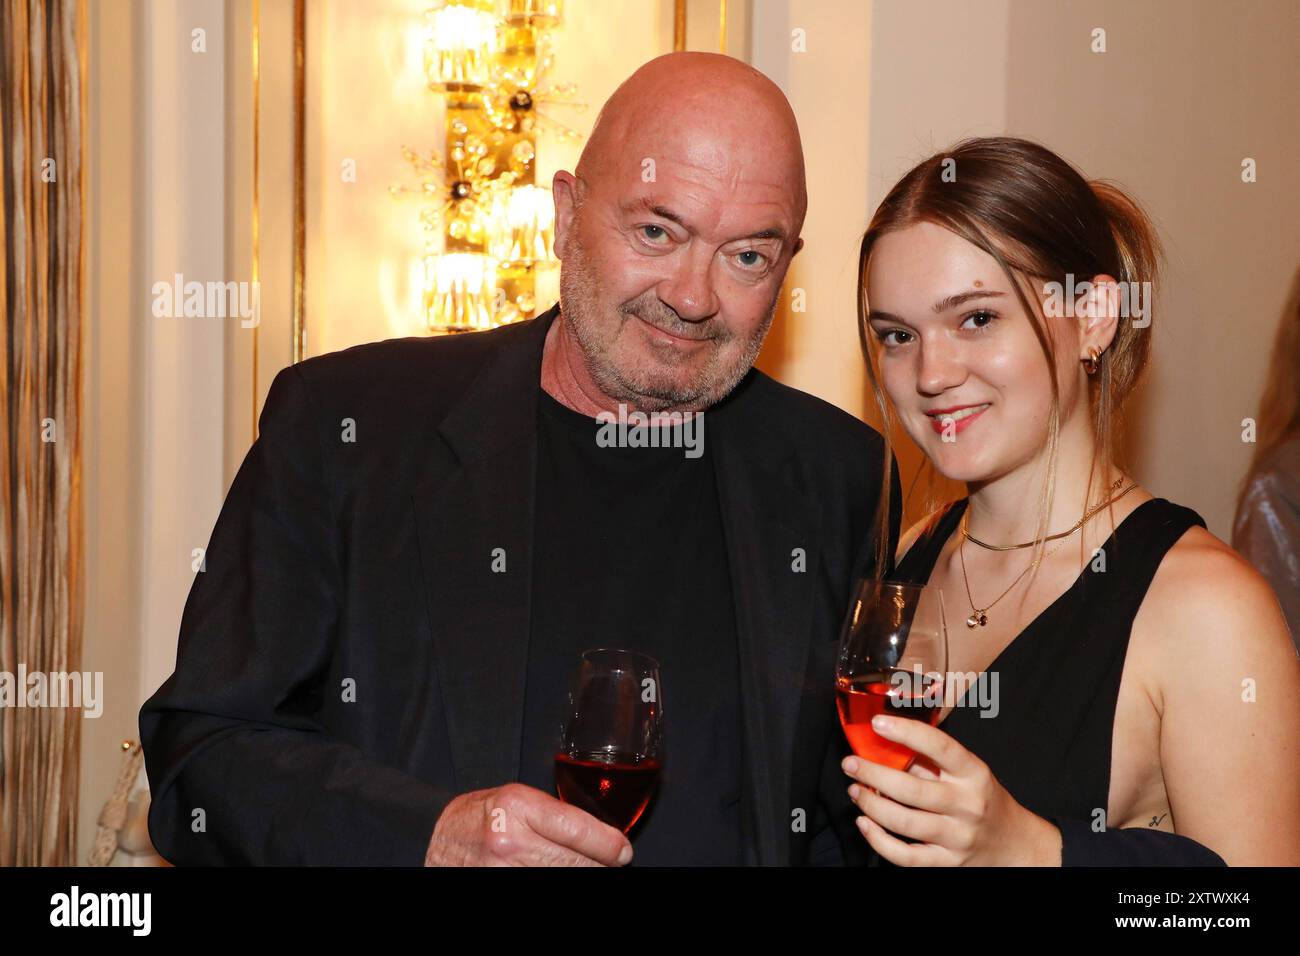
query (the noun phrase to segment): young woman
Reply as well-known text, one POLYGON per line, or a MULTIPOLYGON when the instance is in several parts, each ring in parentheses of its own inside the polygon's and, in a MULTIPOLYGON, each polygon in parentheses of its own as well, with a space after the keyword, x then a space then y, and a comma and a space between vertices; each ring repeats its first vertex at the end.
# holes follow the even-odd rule
MULTIPOLYGON (((1189 838, 1233 865, 1300 865, 1300 665, 1273 592, 1245 560, 1206 530, 1200 516, 1141 487, 1116 461, 1114 426, 1150 355, 1156 244, 1153 228, 1135 203, 1111 185, 1088 181, 1051 151, 1022 139, 971 139, 918 165, 895 186, 877 212, 861 243, 859 316, 886 440, 897 421, 943 477, 966 483, 967 496, 940 509, 902 536, 893 577, 939 587, 948 612, 950 673, 997 672, 997 716, 946 700, 938 726, 897 718, 881 731, 920 755, 907 773, 851 757, 844 761, 864 838, 885 861, 900 865, 1061 865, 1064 834, 1133 834, 1140 829, 1189 838)), ((1215 435, 1187 434, 1213 466, 1215 435)), ((1142 862, 1161 862, 1156 840, 1148 840, 1142 862)))

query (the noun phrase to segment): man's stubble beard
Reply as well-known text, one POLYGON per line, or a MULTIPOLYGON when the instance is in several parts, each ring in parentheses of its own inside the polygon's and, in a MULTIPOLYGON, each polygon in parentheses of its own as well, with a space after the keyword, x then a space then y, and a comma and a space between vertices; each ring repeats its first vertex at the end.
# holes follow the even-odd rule
MULTIPOLYGON (((593 382, 608 397, 645 412, 703 410, 718 403, 732 391, 752 368, 774 319, 780 290, 772 298, 763 322, 757 327, 733 366, 724 369, 718 367, 718 349, 733 336, 727 332, 722 342, 714 342, 715 352, 707 362, 683 383, 655 382, 652 376, 636 374, 643 369, 618 369, 608 354, 626 321, 633 319, 641 300, 628 303, 620 310, 624 323, 606 326, 598 314, 598 284, 591 272, 589 259, 574 229, 561 267, 560 294, 563 320, 571 327, 582 352, 584 364, 593 382)), ((651 309, 667 308, 654 296, 651 309)))

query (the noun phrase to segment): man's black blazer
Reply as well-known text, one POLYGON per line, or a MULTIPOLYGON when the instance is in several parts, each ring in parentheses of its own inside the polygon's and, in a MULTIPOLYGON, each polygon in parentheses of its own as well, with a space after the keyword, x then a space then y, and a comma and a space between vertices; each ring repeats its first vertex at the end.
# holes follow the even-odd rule
MULTIPOLYGON (((390 340, 309 359, 276 375, 260 419, 260 435, 238 471, 185 605, 175 672, 141 708, 140 729, 152 798, 148 827, 158 852, 177 864, 420 864, 439 813, 456 794, 515 781, 519 767, 533 561, 534 478, 541 352, 557 307, 535 320, 469 336, 390 340)), ((752 370, 728 399, 704 415, 704 441, 712 442, 739 638, 746 806, 752 862, 764 865, 866 859, 837 761, 846 751, 833 703, 833 651, 855 576, 874 574, 873 523, 881 483, 882 441, 876 432, 847 413, 752 370)), ((892 556, 900 519, 896 508, 889 531, 892 556)))

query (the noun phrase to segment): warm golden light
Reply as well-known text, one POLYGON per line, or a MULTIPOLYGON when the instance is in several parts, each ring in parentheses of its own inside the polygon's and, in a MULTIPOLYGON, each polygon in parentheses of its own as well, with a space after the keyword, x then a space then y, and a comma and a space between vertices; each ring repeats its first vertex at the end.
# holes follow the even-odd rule
POLYGON ((495 278, 497 263, 491 257, 473 253, 452 253, 426 256, 424 260, 424 305, 427 324, 430 330, 438 332, 483 330, 494 327, 495 278))
POLYGON ((510 23, 525 22, 535 26, 555 27, 562 21, 563 0, 501 0, 502 16, 510 23))
POLYGON ((549 189, 532 184, 498 192, 493 210, 493 234, 491 242, 492 255, 506 263, 549 263, 553 261, 552 244, 553 240, 554 210, 552 195, 549 189))
POLYGON ((485 9, 483 3, 460 0, 426 12, 428 24, 425 39, 425 73, 429 88, 437 90, 466 86, 479 87, 489 84, 492 59, 496 50, 497 21, 489 3, 485 9))
POLYGON ((417 200, 424 239, 420 283, 424 324, 433 332, 473 331, 528 319, 537 314, 540 280, 549 296, 554 270, 554 208, 550 190, 535 185, 538 137, 544 134, 568 141, 580 135, 544 111, 547 103, 586 108, 573 100, 573 84, 553 84, 545 79, 553 63, 551 30, 563 20, 561 0, 450 0, 427 13, 423 38, 425 83, 443 100, 444 139, 441 158, 435 149, 422 153, 403 145, 403 154, 419 179, 415 186, 391 185, 392 196, 417 200))

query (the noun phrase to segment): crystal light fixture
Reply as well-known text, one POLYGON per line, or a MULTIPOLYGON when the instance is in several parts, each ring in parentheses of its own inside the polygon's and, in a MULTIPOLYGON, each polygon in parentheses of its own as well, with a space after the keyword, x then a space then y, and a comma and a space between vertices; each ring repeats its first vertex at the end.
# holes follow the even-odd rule
POLYGON ((443 99, 446 114, 444 155, 421 155, 404 146, 402 152, 419 179, 418 186, 391 186, 394 196, 413 198, 419 205, 423 230, 423 323, 433 333, 480 330, 533 317, 537 313, 536 280, 539 272, 556 266, 553 248, 554 211, 550 190, 535 184, 537 137, 543 131, 562 141, 577 139, 578 134, 546 113, 543 107, 551 103, 586 109, 573 99, 573 85, 544 85, 542 79, 553 67, 550 34, 562 24, 562 0, 448 0, 425 15, 424 74, 428 89, 443 99))

